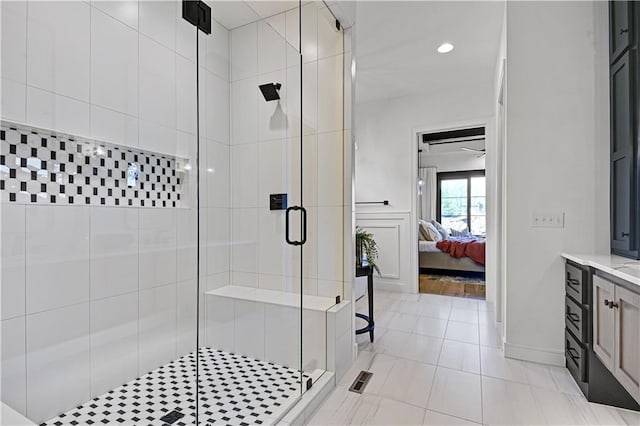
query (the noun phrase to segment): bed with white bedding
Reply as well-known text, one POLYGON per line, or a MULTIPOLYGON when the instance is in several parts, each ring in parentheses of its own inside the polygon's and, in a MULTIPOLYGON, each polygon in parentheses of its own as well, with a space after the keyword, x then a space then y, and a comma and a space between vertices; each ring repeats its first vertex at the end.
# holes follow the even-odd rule
POLYGON ((485 272, 485 267, 477 263, 468 257, 456 258, 436 247, 437 241, 422 241, 419 241, 419 265, 420 269, 427 269, 446 270, 472 272, 485 272))

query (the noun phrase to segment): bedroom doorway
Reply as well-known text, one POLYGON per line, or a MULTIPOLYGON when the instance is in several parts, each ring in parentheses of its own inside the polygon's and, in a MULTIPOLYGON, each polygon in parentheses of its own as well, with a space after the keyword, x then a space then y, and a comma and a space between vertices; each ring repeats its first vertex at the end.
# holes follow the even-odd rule
POLYGON ((419 293, 424 293, 484 300, 486 296, 485 267, 485 243, 487 227, 486 208, 485 146, 486 130, 485 126, 478 125, 421 133, 418 139, 418 180, 417 184, 418 210, 419 293))

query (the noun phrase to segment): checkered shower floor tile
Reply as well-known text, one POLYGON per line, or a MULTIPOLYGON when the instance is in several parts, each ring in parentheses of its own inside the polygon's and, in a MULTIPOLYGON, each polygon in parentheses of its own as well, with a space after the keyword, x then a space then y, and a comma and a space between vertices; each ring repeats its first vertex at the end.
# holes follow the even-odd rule
MULTIPOLYGON (((297 370, 243 356, 202 347, 199 351, 199 425, 218 424, 247 425, 262 424, 273 424, 294 404, 301 391, 300 376, 297 370)), ((92 425, 115 424, 138 425, 195 425, 196 396, 194 390, 196 371, 196 360, 194 352, 104 394, 42 424, 47 425, 92 425)), ((307 381, 310 376, 305 374, 302 382, 307 381)))

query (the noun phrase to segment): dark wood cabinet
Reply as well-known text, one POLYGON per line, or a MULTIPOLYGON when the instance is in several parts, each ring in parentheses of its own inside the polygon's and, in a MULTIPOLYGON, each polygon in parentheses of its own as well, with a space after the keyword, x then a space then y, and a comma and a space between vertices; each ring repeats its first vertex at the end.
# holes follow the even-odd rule
POLYGON ((633 28, 632 25, 632 18, 633 14, 631 1, 612 1, 610 4, 610 42, 611 62, 615 61, 629 46, 633 35, 631 32, 633 28))
POLYGON ((640 120, 638 114, 640 102, 640 80, 638 64, 638 23, 640 23, 640 3, 627 1, 611 1, 609 5, 610 29, 610 101, 611 151, 610 163, 611 195, 611 251, 615 254, 640 260, 640 162, 639 158, 640 120))
MULTIPOLYGON (((635 392, 635 388, 623 385, 614 372, 615 371, 616 342, 614 325, 615 321, 614 311, 604 307, 609 305, 609 301, 615 300, 616 284, 621 284, 615 279, 605 274, 602 276, 614 280, 609 282, 595 275, 600 273, 587 266, 581 265, 567 260, 565 266, 565 365, 581 390, 589 401, 639 411, 640 406, 630 391, 635 392), (607 300, 607 305, 602 303, 607 300)), ((631 318, 637 323, 639 316, 631 318)))

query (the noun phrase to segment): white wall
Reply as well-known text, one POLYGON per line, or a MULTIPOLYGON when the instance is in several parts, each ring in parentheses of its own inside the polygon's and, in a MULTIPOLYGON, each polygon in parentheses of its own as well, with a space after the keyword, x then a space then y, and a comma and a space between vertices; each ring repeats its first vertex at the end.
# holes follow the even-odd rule
POLYGON ((419 128, 445 128, 453 123, 482 120, 493 115, 492 102, 492 86, 486 87, 462 87, 458 90, 448 90, 444 92, 427 93, 406 97, 357 104, 356 113, 357 148, 356 155, 356 201, 371 201, 389 199, 391 208, 401 211, 410 211, 415 193, 415 186, 411 179, 414 167, 411 163, 412 151, 418 149, 413 130, 419 128))
MULTIPOLYGON (((195 349, 196 323, 196 236, 195 183, 192 178, 187 208, 159 208, 41 205, 2 202, 2 400, 38 423, 195 349)), ((195 159, 195 104, 195 29, 181 17, 181 2, 94 2, 2 2, 2 119, 130 147, 195 159)), ((228 276, 228 237, 211 245, 207 240, 206 223, 228 228, 229 188, 229 88, 228 31, 213 21, 214 36, 201 36, 201 169, 216 168, 217 174, 203 177, 201 184, 202 257, 200 274, 216 281, 220 274, 228 276)))
POLYGON ((377 285, 394 291, 417 292, 417 235, 412 224, 416 196, 417 170, 417 132, 447 128, 453 126, 487 123, 487 140, 493 137, 492 107, 493 87, 489 85, 485 87, 461 87, 457 90, 448 90, 444 92, 428 93, 367 103, 358 103, 356 109, 356 182, 355 201, 371 201, 390 200, 390 206, 357 206, 357 224, 371 226, 370 231, 375 234, 374 226, 383 226, 386 233, 395 232, 393 239, 387 234, 384 239, 398 243, 388 247, 380 246, 380 258, 382 263, 389 262, 389 276, 382 270, 383 277, 376 280, 377 285))
POLYGON ((608 252, 608 242, 604 231, 595 231, 609 226, 605 186, 608 155, 604 154, 608 146, 607 83, 607 63, 608 47, 606 34, 607 2, 508 2, 507 7, 507 82, 508 86, 506 152, 506 307, 505 352, 507 356, 562 365, 564 361, 563 341, 564 315, 563 261, 560 252, 608 252), (532 212, 565 212, 565 225, 563 229, 532 228, 530 224, 532 212))

